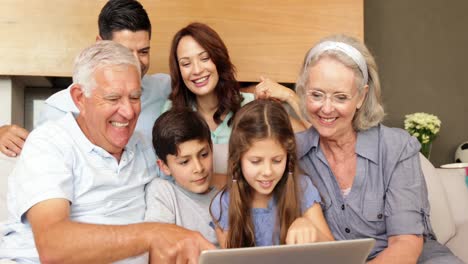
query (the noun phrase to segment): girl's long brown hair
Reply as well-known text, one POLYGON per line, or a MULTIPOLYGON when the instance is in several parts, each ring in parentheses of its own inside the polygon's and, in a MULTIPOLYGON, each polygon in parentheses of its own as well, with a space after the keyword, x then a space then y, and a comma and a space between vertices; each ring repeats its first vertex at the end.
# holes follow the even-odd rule
MULTIPOLYGON (((229 143, 228 174, 231 178, 225 188, 220 191, 222 196, 228 191, 230 196, 228 216, 229 220, 229 228, 226 241, 226 248, 250 247, 255 245, 255 231, 251 214, 252 206, 253 191, 243 176, 241 168, 241 158, 248 150, 254 141, 273 138, 287 151, 287 164, 283 176, 273 191, 273 197, 277 204, 277 227, 273 227, 279 234, 281 244, 285 243, 288 228, 296 218, 301 215, 301 193, 297 182, 296 163, 296 147, 294 133, 287 113, 281 104, 275 101, 265 100, 255 100, 241 108, 234 119, 232 132, 229 143)), ((221 210, 221 214, 226 213, 221 210)))
MULTIPOLYGON (((219 77, 218 83, 215 88, 215 92, 218 100, 218 108, 213 116, 213 120, 219 125, 222 121, 221 116, 229 112, 233 112, 233 117, 240 108, 243 99, 240 91, 240 87, 235 77, 235 67, 232 63, 229 56, 228 51, 224 43, 218 34, 206 24, 198 23, 192 23, 177 32, 173 38, 171 48, 169 59, 170 74, 172 81, 172 91, 169 98, 172 102, 172 107, 176 108, 183 107, 190 107, 196 103, 196 96, 186 86, 180 72, 177 54, 177 50, 180 40, 186 36, 190 36, 201 46, 207 51, 211 59, 216 66, 219 77)), ((232 124, 232 120, 228 120, 228 125, 232 124)))

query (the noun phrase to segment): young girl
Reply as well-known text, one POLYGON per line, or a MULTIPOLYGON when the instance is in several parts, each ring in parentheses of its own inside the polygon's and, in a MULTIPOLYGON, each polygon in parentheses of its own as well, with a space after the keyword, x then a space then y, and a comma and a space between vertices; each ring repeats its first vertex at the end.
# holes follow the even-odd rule
POLYGON ((210 207, 211 213, 215 224, 217 237, 221 247, 230 248, 273 245, 278 244, 293 244, 332 240, 334 239, 326 223, 319 204, 320 198, 318 192, 308 177, 296 174, 296 149, 294 133, 291 126, 288 115, 280 103, 267 100, 256 100, 247 104, 238 111, 233 123, 233 131, 229 143, 228 168, 228 175, 231 179, 225 188, 220 191, 213 200, 210 207))

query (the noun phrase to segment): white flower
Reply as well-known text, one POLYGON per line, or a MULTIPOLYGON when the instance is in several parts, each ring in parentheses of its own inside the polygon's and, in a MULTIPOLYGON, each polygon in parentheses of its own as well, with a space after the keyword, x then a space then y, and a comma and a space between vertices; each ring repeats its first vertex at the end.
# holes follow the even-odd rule
POLYGON ((426 144, 432 142, 439 132, 440 130, 441 122, 437 116, 431 114, 423 113, 414 113, 405 116, 404 125, 405 129, 413 136, 417 138, 422 144, 426 144))

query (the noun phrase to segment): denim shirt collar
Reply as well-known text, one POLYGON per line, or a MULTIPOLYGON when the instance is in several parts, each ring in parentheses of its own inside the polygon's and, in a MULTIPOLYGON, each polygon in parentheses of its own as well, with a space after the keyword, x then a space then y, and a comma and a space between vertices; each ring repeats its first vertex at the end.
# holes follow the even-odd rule
POLYGON ((376 126, 363 131, 359 131, 357 134, 356 150, 356 154, 365 158, 371 161, 376 164, 378 164, 379 156, 379 129, 380 125, 376 126))
POLYGON ((298 159, 301 159, 310 152, 313 148, 317 148, 319 140, 319 135, 315 128, 311 127, 310 128, 304 131, 296 133, 296 140, 298 159))
MULTIPOLYGON (((378 164, 379 145, 379 138, 378 134, 380 125, 366 130, 357 132, 357 139, 355 151, 358 155, 367 159, 374 163, 378 164)), ((316 129, 312 127, 302 132, 296 133, 296 138, 298 159, 302 159, 306 155, 314 149, 318 148, 319 144, 319 139, 320 137, 316 129)))

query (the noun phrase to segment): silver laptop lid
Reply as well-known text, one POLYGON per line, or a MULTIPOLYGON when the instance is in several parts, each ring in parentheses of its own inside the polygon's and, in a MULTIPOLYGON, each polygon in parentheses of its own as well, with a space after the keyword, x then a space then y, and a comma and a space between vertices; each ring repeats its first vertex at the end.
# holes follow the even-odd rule
POLYGON ((336 263, 359 264, 365 263, 367 257, 375 243, 374 239, 369 238, 367 239, 346 240, 338 241, 322 242, 298 245, 285 245, 262 247, 239 248, 233 249, 222 249, 206 251, 202 252, 199 259, 199 264, 259 264, 263 263, 274 264, 292 264, 315 263, 336 263))

